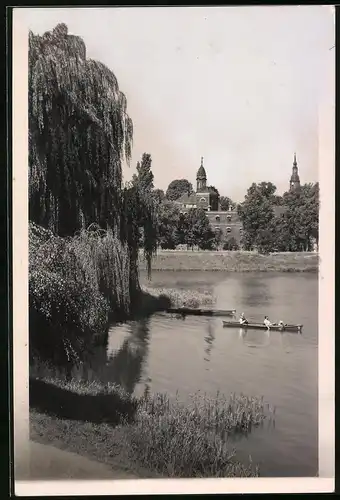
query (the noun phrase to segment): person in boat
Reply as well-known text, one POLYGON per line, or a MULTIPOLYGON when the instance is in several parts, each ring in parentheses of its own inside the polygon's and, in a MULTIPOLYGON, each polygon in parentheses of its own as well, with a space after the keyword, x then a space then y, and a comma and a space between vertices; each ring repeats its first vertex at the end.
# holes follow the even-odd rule
POLYGON ((283 321, 281 320, 278 322, 278 326, 283 328, 285 325, 283 321))
POLYGON ((272 325, 272 324, 268 318, 268 316, 265 316, 264 320, 264 324, 267 328, 268 330, 272 325))
POLYGON ((243 312, 240 316, 239 322, 241 325, 245 325, 248 324, 248 320, 245 317, 244 313, 243 312))

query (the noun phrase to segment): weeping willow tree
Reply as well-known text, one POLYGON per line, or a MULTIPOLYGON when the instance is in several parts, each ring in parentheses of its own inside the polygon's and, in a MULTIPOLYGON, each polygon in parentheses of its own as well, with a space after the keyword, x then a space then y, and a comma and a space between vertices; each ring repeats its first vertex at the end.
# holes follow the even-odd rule
MULTIPOLYGON (((101 228, 113 232, 127 249, 130 265, 129 291, 139 289, 137 268, 139 228, 143 227, 144 249, 150 272, 152 254, 155 250, 153 205, 133 188, 124 188, 122 184, 122 162, 130 162, 133 133, 133 123, 127 112, 126 96, 120 90, 115 75, 102 63, 86 58, 86 46, 80 37, 69 35, 66 24, 59 24, 55 29, 42 35, 29 34, 29 215, 31 220, 61 236, 69 236, 95 223, 101 228)), ((118 267, 126 265, 117 251, 115 257, 111 256, 106 261, 118 267)))
POLYGON ((124 94, 120 91, 114 74, 103 64, 86 58, 85 45, 79 37, 68 35, 66 25, 58 25, 54 30, 41 36, 29 34, 29 120, 30 218, 35 222, 49 228, 61 236, 73 234, 75 230, 97 221, 101 227, 113 226, 120 209, 120 196, 122 181, 122 161, 130 159, 133 128, 132 122, 126 111, 127 103, 124 94))

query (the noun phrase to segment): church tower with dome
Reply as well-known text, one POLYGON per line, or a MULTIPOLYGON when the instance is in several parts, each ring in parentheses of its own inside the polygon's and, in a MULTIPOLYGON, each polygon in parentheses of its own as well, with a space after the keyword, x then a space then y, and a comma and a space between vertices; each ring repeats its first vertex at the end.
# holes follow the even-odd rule
POLYGON ((201 164, 197 172, 196 179, 197 187, 196 192, 202 192, 206 191, 207 188, 206 187, 207 179, 206 172, 203 165, 203 157, 201 157, 201 164))
POLYGON ((201 208, 205 210, 210 224, 214 231, 218 231, 229 238, 233 237, 239 244, 242 232, 242 224, 235 207, 230 207, 228 211, 221 211, 219 204, 219 196, 217 192, 207 185, 207 177, 203 162, 205 160, 201 156, 201 163, 196 175, 196 191, 190 195, 186 194, 182 195, 175 203, 179 204, 182 213, 187 213, 188 210, 192 208, 201 208))
POLYGON ((203 209, 207 211, 217 211, 219 203, 219 197, 217 193, 213 190, 207 186, 207 177, 205 169, 203 165, 203 157, 201 157, 201 164, 197 172, 196 177, 196 206, 203 209))

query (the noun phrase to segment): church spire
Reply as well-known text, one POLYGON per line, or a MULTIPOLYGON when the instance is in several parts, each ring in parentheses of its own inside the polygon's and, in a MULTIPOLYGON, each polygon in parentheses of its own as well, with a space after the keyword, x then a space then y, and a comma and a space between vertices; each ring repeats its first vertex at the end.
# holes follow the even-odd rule
POLYGON ((290 181, 290 191, 296 191, 300 189, 300 178, 299 178, 297 162, 296 158, 296 154, 294 151, 294 159, 293 164, 292 173, 290 181))

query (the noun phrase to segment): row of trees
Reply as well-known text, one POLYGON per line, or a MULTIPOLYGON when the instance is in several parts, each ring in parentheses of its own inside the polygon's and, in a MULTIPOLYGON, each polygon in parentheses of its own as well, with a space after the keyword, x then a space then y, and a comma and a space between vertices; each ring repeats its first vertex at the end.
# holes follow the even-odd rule
MULTIPOLYGON (((258 250, 263 253, 278 251, 311 251, 318 242, 319 183, 302 185, 299 191, 286 192, 282 197, 278 195, 274 184, 270 182, 261 182, 250 186, 243 202, 235 206, 243 226, 241 245, 245 250, 258 250)), ((185 193, 189 194, 193 193, 192 185, 185 179, 175 180, 170 183, 165 194, 161 189, 154 189, 151 154, 144 154, 140 163, 137 164, 137 172, 133 177, 132 184, 153 202, 156 225, 154 235, 160 247, 172 249, 181 244, 190 247, 197 246, 202 249, 213 249, 222 247, 231 250, 238 249, 238 245, 234 238, 229 238, 222 235, 220 231, 213 231, 204 211, 199 209, 191 209, 185 214, 181 214, 178 205, 173 202, 185 193)), ((219 197, 226 211, 230 204, 235 205, 228 197, 219 197)), ((209 187, 217 192, 217 188, 209 187)))
POLYGON ((162 249, 174 249, 178 245, 185 245, 189 248, 198 247, 201 249, 209 250, 217 248, 220 246, 223 234, 214 232, 211 227, 208 219, 203 209, 189 209, 187 213, 180 213, 179 207, 172 202, 166 201, 158 205, 158 215, 157 240, 162 249))
POLYGON ((310 251, 318 244, 319 204, 319 184, 305 184, 297 191, 289 191, 280 196, 276 195, 276 186, 271 183, 262 182, 258 184, 253 183, 248 190, 243 203, 238 206, 238 213, 243 224, 242 245, 244 249, 249 250, 257 249, 263 253, 276 251, 280 252, 291 251, 310 251))

